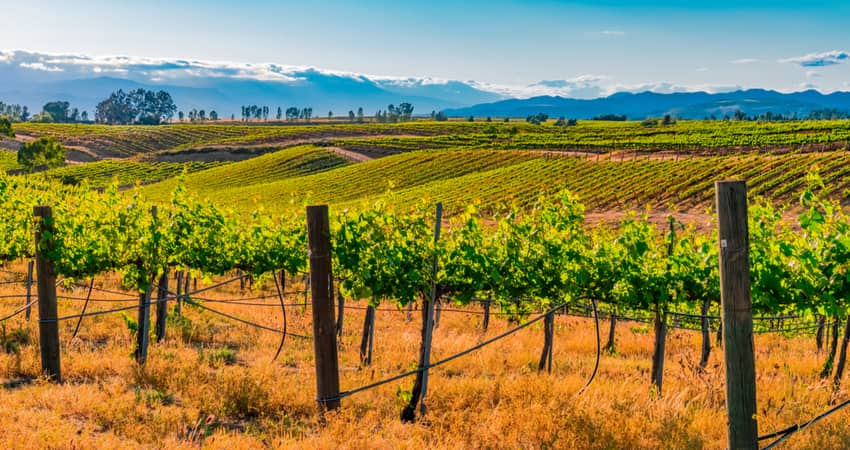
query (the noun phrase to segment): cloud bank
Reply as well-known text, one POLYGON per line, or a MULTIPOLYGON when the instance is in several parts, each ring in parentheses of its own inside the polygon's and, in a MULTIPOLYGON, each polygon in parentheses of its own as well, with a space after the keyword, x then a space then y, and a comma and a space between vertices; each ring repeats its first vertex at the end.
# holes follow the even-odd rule
POLYGON ((812 53, 797 57, 792 57, 778 60, 781 63, 786 63, 795 64, 804 67, 820 67, 836 65, 850 60, 850 54, 846 51, 833 50, 833 51, 817 53, 812 53))

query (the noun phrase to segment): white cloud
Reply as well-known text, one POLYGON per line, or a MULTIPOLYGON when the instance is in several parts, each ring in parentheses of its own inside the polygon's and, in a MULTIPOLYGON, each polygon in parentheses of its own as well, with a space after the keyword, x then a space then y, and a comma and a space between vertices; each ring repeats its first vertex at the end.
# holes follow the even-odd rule
POLYGON ((705 67, 700 67, 696 69, 696 72, 708 72, 709 70, 709 68, 705 67))
POLYGON ((817 88, 817 86, 815 84, 807 82, 804 82, 800 84, 799 87, 804 90, 816 90, 817 88))
POLYGON ((807 78, 816 78, 821 77, 821 74, 818 72, 813 70, 809 70, 805 74, 807 78))
POLYGON ((625 36, 627 34, 623 31, 617 30, 604 30, 599 33, 604 36, 619 37, 625 36))
POLYGON ((798 65, 802 67, 821 67, 835 65, 848 61, 850 61, 850 54, 846 51, 833 50, 833 51, 817 53, 813 53, 797 57, 784 58, 779 60, 780 63, 789 63, 798 65))
POLYGON ((760 62, 760 60, 759 59, 749 58, 742 58, 740 59, 736 59, 729 62, 732 64, 752 64, 760 62))
POLYGON ((55 66, 48 66, 41 62, 37 62, 33 63, 22 63, 18 66, 25 68, 34 70, 38 70, 48 72, 63 72, 64 70, 63 68, 55 66))

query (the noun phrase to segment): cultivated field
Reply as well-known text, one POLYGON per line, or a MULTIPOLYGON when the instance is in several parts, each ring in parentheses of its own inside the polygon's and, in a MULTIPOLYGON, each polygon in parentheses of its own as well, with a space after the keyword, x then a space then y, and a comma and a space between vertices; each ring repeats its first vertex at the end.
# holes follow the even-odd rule
MULTIPOLYGON (((50 135, 69 147, 69 165, 37 173, 0 176, 0 320, 2 401, 0 445, 10 448, 365 448, 724 448, 726 442, 725 365, 717 343, 719 287, 715 180, 745 179, 749 188, 758 426, 762 435, 805 421, 850 397, 844 374, 850 331, 846 267, 850 266, 850 214, 845 213, 850 185, 850 120, 775 123, 686 121, 646 128, 639 123, 583 121, 571 127, 510 122, 413 122, 396 124, 176 124, 156 127, 15 123, 19 142, 50 135), (338 351, 343 407, 322 419, 317 410, 313 325, 303 273, 308 267, 305 205, 329 204, 334 286, 345 294, 338 351), (398 419, 414 392, 412 375, 357 392, 349 391, 417 369, 424 342, 420 309, 431 297, 442 297, 430 361, 458 357, 430 370, 426 416, 410 424, 398 419), (59 276, 58 319, 38 320, 49 297, 32 284, 27 295, 27 264, 38 254, 59 276), (58 324, 63 384, 42 376, 40 325, 58 324), (157 287, 166 272, 170 285, 164 340, 156 343, 157 287), (198 285, 179 292, 175 272, 189 273, 198 285), (662 393, 651 382, 659 353, 664 383, 662 393), (51 205, 52 219, 33 218, 35 205, 51 205), (436 202, 441 202, 441 238, 434 240, 436 202), (366 312, 369 298, 377 309, 373 328, 366 312), (272 273, 289 274, 278 288, 272 273), (483 299, 493 299, 485 319, 483 299), (545 366, 551 341, 551 371, 545 366), (600 324, 592 319, 598 302, 600 324), (546 328, 554 316, 553 336, 546 328)), ((780 449, 850 448, 847 412, 842 410, 793 435, 780 449)), ((18 169, 11 140, 0 151, 0 168, 18 169)))

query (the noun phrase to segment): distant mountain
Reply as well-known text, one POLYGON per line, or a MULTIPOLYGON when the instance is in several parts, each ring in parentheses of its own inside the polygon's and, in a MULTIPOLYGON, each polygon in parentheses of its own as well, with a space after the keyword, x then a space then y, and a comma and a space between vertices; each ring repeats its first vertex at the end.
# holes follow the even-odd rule
POLYGON ((323 70, 310 67, 293 67, 268 64, 244 64, 173 60, 157 60, 123 57, 93 58, 76 55, 50 55, 18 51, 0 52, 0 101, 27 105, 35 113, 47 102, 57 100, 69 101, 73 107, 93 113, 96 104, 117 89, 128 90, 138 88, 165 90, 171 93, 179 109, 186 111, 193 109, 217 110, 220 116, 241 115, 241 105, 269 106, 274 116, 277 107, 312 107, 315 116, 324 116, 330 111, 339 116, 362 107, 368 116, 392 103, 411 102, 415 107, 415 114, 426 115, 430 112, 505 99, 505 95, 485 90, 464 82, 423 78, 376 77, 359 74, 323 70))
POLYGON ((604 97, 606 76, 589 75, 563 80, 546 80, 524 86, 499 86, 470 81, 445 80, 422 77, 385 77, 299 66, 119 56, 62 55, 0 49, 0 102, 25 104, 35 114, 49 101, 63 100, 92 117, 96 104, 117 89, 162 89, 171 93, 180 110, 216 110, 220 117, 241 116, 241 105, 269 106, 273 117, 278 107, 312 107, 314 116, 325 116, 330 110, 338 117, 362 107, 367 116, 390 105, 408 101, 415 106, 414 115, 426 115, 433 111, 446 110, 450 116, 525 116, 542 112, 554 117, 589 118, 604 114, 624 114, 632 120, 671 113, 677 117, 699 119, 712 114, 719 117, 739 109, 749 114, 768 112, 805 115, 813 109, 833 108, 850 112, 850 93, 838 92, 826 95, 813 90, 788 94, 758 89, 720 93, 690 92, 684 87, 661 83, 652 84, 648 92, 626 91, 604 97))
POLYGON ((640 119, 670 114, 680 118, 699 119, 713 115, 719 118, 739 110, 751 115, 756 115, 768 112, 804 116, 813 110, 829 108, 850 112, 850 92, 839 92, 824 94, 814 90, 790 93, 757 89, 712 94, 703 92, 669 93, 665 94, 649 92, 631 93, 623 92, 596 99, 573 99, 561 97, 543 96, 524 99, 509 99, 462 108, 447 109, 447 114, 451 116, 467 116, 522 117, 544 112, 548 116, 586 119, 605 114, 624 114, 630 119, 640 119))

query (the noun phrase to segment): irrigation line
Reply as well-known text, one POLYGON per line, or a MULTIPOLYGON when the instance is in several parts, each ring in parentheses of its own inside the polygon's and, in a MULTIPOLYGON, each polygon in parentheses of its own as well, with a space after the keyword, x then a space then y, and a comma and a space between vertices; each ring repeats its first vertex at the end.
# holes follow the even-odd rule
POLYGON ((9 280, 5 281, 0 281, 0 285, 13 284, 21 284, 26 282, 26 280, 19 280, 21 281, 15 280, 9 280))
POLYGON ((9 294, 7 295, 0 295, 0 299, 11 298, 24 298, 28 296, 25 294, 9 294))
POLYGON ((241 275, 218 283, 211 286, 196 290, 192 292, 188 292, 187 295, 193 295, 212 290, 239 280, 245 277, 244 275, 241 275))
MULTIPOLYGON (((280 307, 282 305, 279 303, 268 303, 248 302, 244 302, 238 299, 213 299, 202 297, 193 297, 194 299, 199 300, 204 302, 215 303, 229 304, 233 305, 256 306, 264 306, 268 307, 272 306, 276 307, 280 307)), ((298 306, 303 306, 303 302, 299 303, 289 303, 284 305, 293 307, 298 306)))
MULTIPOLYGON (((281 286, 278 280, 276 272, 272 274, 272 275, 275 282, 275 286, 278 293, 280 304, 282 310, 283 324, 283 332, 281 336, 281 341, 277 350, 272 360, 273 362, 277 359, 283 348, 286 336, 287 330, 287 321, 286 308, 284 302, 284 297, 283 292, 285 288, 281 286)), ((285 275, 283 271, 281 271, 281 282, 285 282, 285 275)))
MULTIPOLYGON (((194 301, 190 298, 184 299, 187 303, 207 311, 238 322, 261 329, 279 334, 283 333, 281 330, 256 323, 210 308, 194 301)), ((286 335, 303 339, 311 339, 311 337, 287 332, 285 332, 286 335)))
POLYGON ((595 378, 597 374, 601 358, 601 341, 599 319, 596 300, 591 302, 593 307, 596 335, 596 359, 593 371, 584 385, 575 395, 579 396, 588 388, 595 378))
MULTIPOLYGON (((92 303, 125 303, 131 301, 138 301, 138 296, 137 298, 115 299, 89 299, 88 301, 92 303)), ((64 296, 58 295, 56 299, 75 301, 86 301, 86 297, 78 297, 64 296)))
MULTIPOLYGON (((52 323, 67 320, 84 317, 88 317, 118 312, 125 311, 137 308, 141 305, 138 304, 130 306, 86 313, 59 317, 51 319, 39 319, 39 323, 52 323)), ((147 305, 152 305, 154 302, 148 302, 147 305)))
POLYGON ((24 305, 18 309, 11 313, 5 316, 0 318, 0 322, 4 322, 9 319, 18 315, 24 311, 28 308, 37 303, 37 299, 33 300, 27 304, 24 305))
MULTIPOLYGON (((92 287, 93 290, 117 295, 124 295, 132 298, 136 298, 139 294, 134 294, 130 292, 124 292, 96 287, 92 287)), ((71 283, 75 286, 83 288, 88 288, 89 286, 77 283, 71 283)))
POLYGON ((375 388, 407 377, 429 369, 437 367, 471 353, 522 330, 539 321, 558 309, 562 308, 567 304, 561 304, 538 316, 518 326, 491 338, 477 345, 445 358, 427 365, 379 381, 343 392, 333 397, 317 398, 317 402, 324 403, 339 400, 357 393, 375 388))
POLYGON ((819 421, 850 405, 850 399, 848 399, 843 402, 816 416, 807 422, 795 424, 779 431, 758 437, 758 441, 779 437, 775 440, 766 446, 761 450, 768 450, 774 448, 795 433, 802 430, 819 421))

